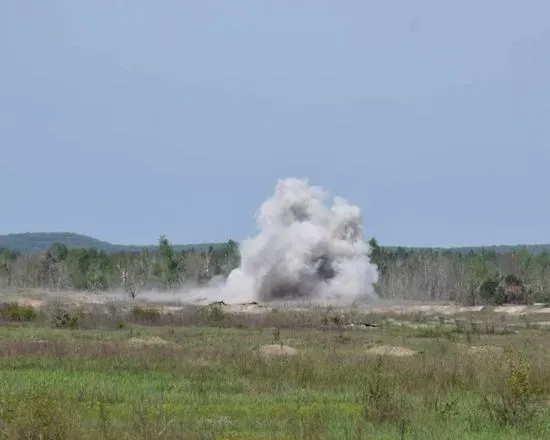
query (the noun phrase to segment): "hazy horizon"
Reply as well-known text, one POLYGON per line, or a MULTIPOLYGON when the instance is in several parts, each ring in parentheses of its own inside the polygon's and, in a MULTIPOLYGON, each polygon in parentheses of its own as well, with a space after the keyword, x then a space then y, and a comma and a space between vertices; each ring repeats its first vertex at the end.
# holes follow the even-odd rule
MULTIPOLYGON (((381 246, 388 247, 421 248, 457 248, 505 246, 527 246, 550 245, 550 240, 547 242, 540 242, 526 243, 522 242, 514 243, 489 243, 473 244, 447 245, 419 246, 395 243, 384 243, 375 237, 381 246)), ((27 231, 25 232, 16 232, 0 233, 0 236, 5 235, 32 234, 50 234, 54 233, 65 234, 75 234, 84 236, 114 245, 127 246, 156 246, 159 238, 164 234, 159 234, 155 240, 147 243, 114 241, 106 240, 101 237, 79 232, 67 231, 27 231)), ((176 242, 167 236, 168 240, 174 245, 180 246, 210 244, 221 244, 231 240, 238 242, 251 237, 245 237, 241 240, 237 240, 232 237, 216 241, 212 240, 185 242, 176 242)), ((366 237, 369 239, 372 237, 366 237)))

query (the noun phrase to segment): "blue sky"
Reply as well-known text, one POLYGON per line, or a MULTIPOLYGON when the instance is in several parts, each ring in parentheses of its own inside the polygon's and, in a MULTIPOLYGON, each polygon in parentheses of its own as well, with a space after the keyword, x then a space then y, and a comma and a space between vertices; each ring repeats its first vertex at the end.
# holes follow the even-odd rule
POLYGON ((178 244, 244 238, 255 233, 254 213, 282 176, 304 177, 363 208, 367 234, 388 245, 437 246, 550 242, 550 121, 550 3, 546 1, 493 0, 345 1, 227 1, 7 0, 0 3, 0 171, 1 198, 0 233, 36 231, 74 231, 117 243, 152 244, 162 232, 178 244))

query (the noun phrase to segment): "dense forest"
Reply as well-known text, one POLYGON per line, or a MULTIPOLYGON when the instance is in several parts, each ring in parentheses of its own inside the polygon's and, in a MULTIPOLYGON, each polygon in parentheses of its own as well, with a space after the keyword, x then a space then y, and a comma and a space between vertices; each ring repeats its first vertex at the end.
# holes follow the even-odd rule
MULTIPOLYGON (((239 265, 238 244, 231 240, 224 244, 180 247, 173 246, 166 237, 162 235, 157 246, 111 251, 94 247, 69 246, 63 243, 53 243, 43 252, 22 252, 8 248, 0 248, 0 288, 19 289, 39 288, 57 290, 78 290, 98 292, 110 290, 122 290, 132 298, 149 289, 174 290, 189 284, 203 285, 216 276, 226 277, 231 270, 239 265)), ((543 302, 550 300, 550 253, 543 248, 535 249, 521 247, 500 251, 493 249, 448 250, 432 249, 385 248, 372 238, 371 243, 371 260, 379 267, 380 277, 376 289, 381 297, 417 300, 449 300, 467 304, 492 303, 497 304, 543 302)))

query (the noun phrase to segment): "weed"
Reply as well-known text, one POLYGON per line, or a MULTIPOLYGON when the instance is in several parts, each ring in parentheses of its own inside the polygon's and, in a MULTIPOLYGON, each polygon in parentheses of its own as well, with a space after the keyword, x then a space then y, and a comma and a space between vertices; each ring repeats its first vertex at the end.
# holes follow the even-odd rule
POLYGON ((344 329, 340 329, 340 330, 337 337, 336 336, 336 341, 340 344, 347 344, 351 342, 352 340, 352 338, 346 334, 344 329))
POLYGON ((452 338, 451 334, 455 332, 455 329, 450 329, 440 325, 427 325, 420 327, 416 328, 414 333, 415 337, 424 338, 435 338, 446 337, 450 339, 452 338))
POLYGON ((378 424, 391 423, 400 426, 406 426, 409 420, 409 410, 404 394, 400 393, 397 385, 390 375, 392 371, 385 368, 383 357, 379 356, 377 360, 372 372, 368 375, 362 397, 363 402, 363 415, 370 422, 378 424))
POLYGON ((27 306, 16 303, 10 303, 4 304, 0 311, 0 315, 4 320, 11 321, 34 321, 38 318, 38 314, 36 310, 31 306, 27 306))
POLYGON ((74 438, 72 434, 73 427, 70 407, 63 404, 51 394, 35 389, 17 398, 10 396, 3 400, 0 411, 4 425, 3 433, 5 438, 48 440, 68 440, 74 438))
POLYGON ((140 323, 151 324, 157 324, 161 320, 162 314, 158 309, 150 307, 146 307, 134 306, 132 310, 132 316, 134 320, 140 323))
POLYGON ((524 357, 521 353, 507 349, 505 353, 507 357, 506 362, 506 369, 504 380, 499 382, 494 388, 494 395, 489 395, 484 398, 484 403, 492 420, 505 427, 517 426, 524 427, 533 422, 540 408, 538 404, 537 391, 529 382, 528 378, 529 368, 524 357))
POLYGON ((54 327, 58 328, 73 329, 77 329, 81 327, 83 317, 82 313, 73 313, 62 311, 57 312, 59 313, 54 314, 53 319, 53 323, 54 327))
POLYGON ((280 333, 280 329, 278 326, 273 332, 273 342, 274 344, 278 344, 281 342, 280 333))
POLYGON ((435 413, 440 417, 449 417, 456 416, 458 413, 457 407, 458 403, 458 399, 456 398, 451 400, 443 401, 436 393, 433 402, 433 408, 435 413))
POLYGON ((208 320, 212 322, 218 322, 224 320, 226 316, 222 305, 217 303, 213 303, 215 304, 211 304, 208 308, 208 320))
MULTIPOLYGON (((448 320, 433 324, 433 318, 417 325, 381 326, 376 333, 334 325, 331 316, 342 316, 342 322, 364 322, 344 314, 316 310, 305 313, 281 309, 274 313, 232 314, 219 304, 208 307, 188 307, 167 315, 145 308, 106 314, 105 309, 88 307, 85 315, 71 310, 52 309, 61 329, 41 327, 44 311, 32 325, 0 325, 0 439, 146 439, 173 440, 181 438, 206 439, 276 439, 443 438, 496 438, 520 440, 549 437, 542 429, 549 413, 539 400, 550 394, 547 333, 533 329, 509 338, 482 321, 473 329, 467 319, 459 336, 448 320), (283 341, 300 349, 295 356, 265 357, 258 348, 271 342, 279 345, 283 341), (370 345, 407 346, 423 354, 405 357, 399 350, 387 351, 374 361, 370 345), (506 342, 524 350, 525 357, 499 349, 506 342), (156 338, 157 344, 133 346, 127 343, 134 337, 146 341, 156 338), (154 326, 133 325, 117 331, 117 323, 134 322, 154 322, 154 326), (468 335, 480 342, 478 350, 463 344, 468 335), (224 314, 223 320, 211 320, 217 306, 224 314), (329 329, 318 327, 324 315, 329 320, 329 329), (460 337, 460 344, 449 343, 447 334, 460 337)), ((520 318, 510 316, 510 326, 520 318)), ((503 325, 494 317, 497 326, 503 325)))

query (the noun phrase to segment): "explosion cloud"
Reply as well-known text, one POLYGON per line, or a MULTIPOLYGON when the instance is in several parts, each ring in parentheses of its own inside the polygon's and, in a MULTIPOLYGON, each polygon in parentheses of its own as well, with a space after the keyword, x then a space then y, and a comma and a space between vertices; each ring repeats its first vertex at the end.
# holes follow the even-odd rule
POLYGON ((330 207, 324 205, 328 195, 323 189, 310 185, 306 179, 288 178, 279 181, 272 197, 262 204, 257 215, 258 235, 243 242, 240 247, 241 265, 230 273, 223 290, 226 296, 240 300, 264 302, 287 299, 339 299, 344 301, 360 299, 376 298, 373 285, 378 279, 378 269, 368 260, 369 246, 364 239, 361 213, 359 208, 340 198, 334 198, 330 207))

